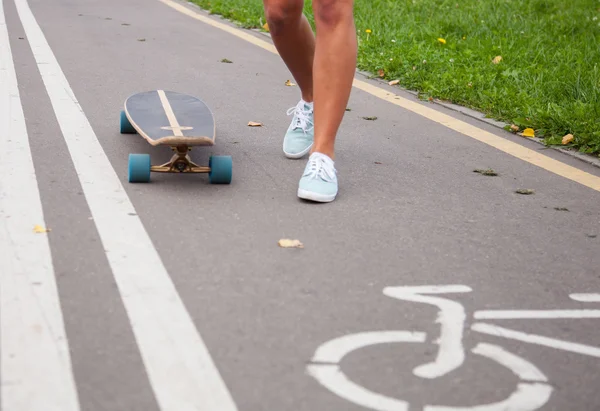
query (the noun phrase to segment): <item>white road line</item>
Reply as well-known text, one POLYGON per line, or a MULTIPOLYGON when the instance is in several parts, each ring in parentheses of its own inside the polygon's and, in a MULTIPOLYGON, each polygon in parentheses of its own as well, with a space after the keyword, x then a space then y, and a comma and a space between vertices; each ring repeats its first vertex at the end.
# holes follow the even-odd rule
MULTIPOLYGON (((164 411, 213 410, 228 411, 237 409, 203 341, 184 306, 163 264, 124 189, 113 169, 28 5, 26 0, 15 0, 20 17, 69 151, 129 317, 150 381, 160 407, 164 411)), ((115 107, 115 120, 119 109, 115 107)))
POLYGON ((487 310, 477 311, 473 314, 475 319, 573 319, 596 318, 600 318, 600 310, 584 309, 582 310, 487 310))
POLYGON ((0 346, 1 350, 0 379, 0 409, 7 411, 78 411, 79 406, 68 347, 47 234, 36 234, 33 230, 35 225, 46 226, 30 149, 29 141, 12 56, 2 0, 0 0, 0 346))
POLYGON ((490 335, 507 338, 529 343, 536 344, 552 348, 571 352, 600 358, 600 348, 578 343, 574 343, 566 341, 533 334, 529 334, 497 326, 492 324, 482 323, 476 323, 471 326, 472 330, 490 335))
POLYGON ((576 293, 568 295, 570 298, 576 301, 585 302, 600 302, 600 293, 576 293))

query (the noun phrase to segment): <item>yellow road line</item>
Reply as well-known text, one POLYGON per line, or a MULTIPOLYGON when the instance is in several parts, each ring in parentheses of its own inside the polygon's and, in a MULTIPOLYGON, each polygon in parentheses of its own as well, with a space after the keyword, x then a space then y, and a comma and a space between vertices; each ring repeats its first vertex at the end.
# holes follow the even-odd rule
MULTIPOLYGON (((419 103, 394 94, 386 90, 355 78, 353 82, 354 87, 381 99, 412 112, 499 150, 536 166, 600 192, 600 177, 594 175, 553 159, 538 152, 469 124, 419 103)), ((279 54, 273 45, 245 31, 220 22, 196 12, 172 0, 158 0, 170 7, 188 16, 226 32, 275 54, 279 54)))

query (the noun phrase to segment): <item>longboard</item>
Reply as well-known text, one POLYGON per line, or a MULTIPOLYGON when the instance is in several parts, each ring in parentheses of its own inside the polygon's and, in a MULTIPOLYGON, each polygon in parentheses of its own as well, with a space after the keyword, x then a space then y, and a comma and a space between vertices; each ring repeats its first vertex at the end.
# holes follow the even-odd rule
POLYGON ((211 183, 230 184, 232 177, 232 160, 230 156, 210 156, 209 166, 200 166, 191 161, 188 153, 195 146, 213 146, 215 142, 215 123, 213 114, 209 107, 201 100, 192 96, 176 92, 160 90, 154 90, 135 94, 126 99, 120 119, 120 130, 122 134, 140 134, 151 146, 167 145, 175 152, 170 161, 161 165, 151 165, 150 154, 129 154, 128 177, 129 182, 149 182, 151 172, 175 173, 207 173, 211 183))

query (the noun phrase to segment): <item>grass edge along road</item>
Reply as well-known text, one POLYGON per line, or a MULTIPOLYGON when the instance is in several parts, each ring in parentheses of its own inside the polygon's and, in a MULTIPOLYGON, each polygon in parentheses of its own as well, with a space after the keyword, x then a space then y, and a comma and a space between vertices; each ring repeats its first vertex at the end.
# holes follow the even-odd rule
MULTIPOLYGON (((359 42, 358 69, 369 72, 374 76, 393 82, 402 88, 419 92, 421 98, 445 101, 480 111, 489 117, 515 126, 511 131, 520 133, 529 128, 547 144, 569 147, 600 158, 600 48, 596 47, 600 40, 600 2, 596 0, 575 0, 568 2, 553 0, 492 0, 485 2, 458 0, 438 2, 434 0, 355 0, 355 15, 359 42)), ((224 17, 245 28, 264 28, 265 21, 262 2, 253 0, 190 0, 210 13, 224 17)), ((306 0, 305 11, 314 29, 311 0, 306 0)))

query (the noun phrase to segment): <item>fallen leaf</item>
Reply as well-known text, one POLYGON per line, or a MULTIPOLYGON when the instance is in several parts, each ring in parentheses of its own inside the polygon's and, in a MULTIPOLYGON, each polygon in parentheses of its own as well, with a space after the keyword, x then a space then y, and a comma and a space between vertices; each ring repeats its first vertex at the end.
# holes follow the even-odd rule
POLYGON ((525 137, 535 137, 535 133, 533 129, 531 128, 526 128, 521 135, 525 137))
POLYGON ((371 121, 377 120, 377 117, 375 116, 366 116, 364 117, 363 118, 363 119, 371 121))
POLYGON ((288 79, 285 83, 286 86, 295 86, 296 84, 292 82, 288 79))
POLYGON ((267 31, 268 32, 269 32, 269 28, 268 23, 266 23, 262 26, 263 28, 263 29, 267 31))
POLYGON ((597 234, 586 234, 587 237, 592 238, 596 238, 597 236, 597 234))
POLYGON ((513 124, 510 127, 510 129, 514 132, 518 132, 520 128, 517 126, 513 124))
POLYGON ((573 141, 574 137, 572 134, 566 134, 562 139, 562 144, 564 145, 568 144, 573 141))
POLYGON ((517 189, 515 192, 515 193, 525 195, 529 195, 534 194, 535 191, 531 189, 517 189))
POLYGON ((47 229, 39 225, 35 225, 33 229, 34 232, 37 233, 44 233, 52 231, 50 230, 52 229, 47 229))
POLYGON ((262 125, 263 124, 259 122, 255 122, 251 121, 248 124, 248 126, 253 127, 261 127, 262 125))
POLYGON ((284 239, 282 239, 278 241, 278 245, 283 248, 304 248, 304 245, 298 240, 284 239))
POLYGON ((476 169, 472 171, 486 176, 498 176, 498 173, 496 172, 492 169, 476 169))
POLYGON ((379 69, 378 72, 379 77, 383 78, 385 75, 385 71, 383 69, 379 69))
POLYGON ((388 83, 391 86, 398 84, 399 84, 400 80, 393 80, 388 83))
POLYGON ((376 161, 375 160, 374 164, 380 165, 383 163, 376 161))
POLYGON ((220 61, 223 63, 233 63, 232 61, 226 58, 224 58, 220 61))
POLYGON ((446 44, 446 40, 442 38, 438 38, 437 40, 442 44, 446 44))
POLYGON ((353 110, 350 108, 347 108, 344 110, 349 112, 353 110))
POLYGON ((564 207, 554 207, 554 210, 561 211, 568 211, 566 212, 571 211, 568 208, 564 207))
POLYGON ((130 26, 130 24, 128 23, 123 23, 120 25, 125 26, 130 26))
POLYGON ((428 97, 428 101, 432 102, 434 100, 433 97, 429 96, 431 97, 428 97))
POLYGON ((145 42, 147 40, 144 38, 139 38, 141 39, 137 39, 137 41, 141 42, 145 42))
POLYGON ((501 56, 497 56, 492 60, 493 64, 498 64, 502 61, 502 57, 501 56))

